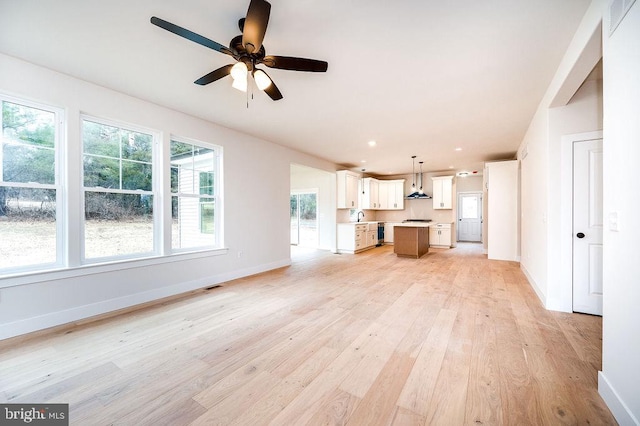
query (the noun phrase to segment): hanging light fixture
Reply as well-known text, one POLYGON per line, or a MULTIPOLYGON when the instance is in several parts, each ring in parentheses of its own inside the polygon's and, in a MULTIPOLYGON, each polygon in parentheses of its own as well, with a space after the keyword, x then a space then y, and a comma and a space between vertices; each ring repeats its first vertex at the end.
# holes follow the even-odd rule
POLYGON ((419 162, 420 166, 420 181, 419 194, 424 194, 423 187, 423 176, 422 167, 423 161, 421 161, 419 162))
POLYGON ((413 193, 416 191, 415 176, 415 160, 416 156, 414 154, 412 157, 412 178, 413 180, 411 189, 411 193, 413 193))
POLYGON ((361 182, 362 192, 363 196, 365 193, 364 180, 364 176, 365 168, 361 169, 362 173, 361 182))

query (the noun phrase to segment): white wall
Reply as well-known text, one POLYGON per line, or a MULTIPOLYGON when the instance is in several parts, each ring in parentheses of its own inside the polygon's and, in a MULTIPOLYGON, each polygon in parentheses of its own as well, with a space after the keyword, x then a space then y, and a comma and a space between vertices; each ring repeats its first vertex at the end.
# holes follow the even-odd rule
POLYGON ((640 158, 640 2, 636 2, 610 39, 606 29, 603 36, 604 58, 604 138, 603 142, 604 164, 604 212, 605 228, 603 236, 604 251, 603 348, 603 363, 598 389, 620 424, 640 424, 640 308, 640 223, 637 218, 640 211, 640 180, 637 175, 637 165, 640 158), (607 225, 611 213, 617 213, 619 220, 619 232, 611 231, 607 225))
POLYGON ((560 238, 570 238, 561 227, 563 212, 561 194, 565 183, 560 180, 563 173, 562 136, 566 134, 594 131, 602 128, 602 99, 600 83, 594 81, 581 85, 601 57, 600 35, 604 1, 594 0, 585 15, 556 73, 531 122, 518 151, 518 157, 521 161, 521 208, 520 213, 521 231, 521 268, 544 305, 549 309, 572 311, 571 290, 567 290, 566 263, 559 262, 561 249, 560 238), (560 104, 559 99, 570 100, 568 104, 554 108, 550 106, 560 104))
MULTIPOLYGON (((290 166, 292 162, 334 172, 335 165, 241 133, 43 68, 0 54, 0 92, 64 108, 67 121, 67 154, 71 163, 80 164, 80 112, 159 130, 166 143, 171 134, 217 144, 224 148, 224 236, 227 252, 176 256, 155 261, 129 261, 113 266, 95 266, 48 274, 36 274, 15 278, 0 279, 0 337, 1 338, 21 334, 221 282, 290 264, 289 213, 290 166), (251 191, 251 197, 247 197, 247 190, 259 184, 259 189, 251 191)), ((70 234, 78 236, 78 212, 71 212, 70 234)), ((78 183, 70 183, 72 190, 71 197, 78 197, 78 183)))
POLYGON ((483 192, 483 176, 479 174, 464 177, 460 177, 456 178, 456 189, 457 193, 464 192, 483 192))
POLYGON ((518 157, 521 161, 521 182, 520 191, 521 209, 520 213, 521 251, 521 268, 536 292, 546 307, 547 283, 547 230, 548 180, 547 170, 548 166, 548 111, 544 108, 539 108, 532 121, 521 145, 518 157))
POLYGON ((571 208, 571 201, 562 197, 567 185, 572 186, 570 174, 568 182, 565 174, 567 158, 562 146, 563 136, 568 135, 602 130, 602 80, 591 80, 583 84, 567 106, 552 108, 541 107, 532 121, 519 151, 521 162, 521 266, 546 308, 568 312, 572 311, 571 269, 566 268, 567 260, 561 250, 567 239, 571 240, 571 229, 567 230, 563 223, 563 217, 571 208))
POLYGON ((548 279, 546 293, 546 308, 568 312, 572 312, 572 269, 567 267, 572 260, 572 246, 573 242, 572 221, 572 178, 572 138, 563 140, 566 136, 602 130, 602 80, 587 80, 580 88, 566 106, 549 109, 548 156, 548 200, 547 239, 548 279))
POLYGON ((568 237, 563 218, 566 213, 561 196, 565 192, 567 169, 562 134, 585 132, 603 128, 604 174, 604 215, 605 219, 603 277, 603 363, 598 382, 599 392, 621 425, 640 424, 640 371, 637 361, 640 357, 640 265, 638 251, 640 224, 635 218, 640 208, 640 183, 635 172, 640 152, 640 3, 636 2, 610 39, 608 33, 608 20, 602 20, 609 2, 593 0, 553 80, 532 121, 517 155, 522 161, 522 255, 521 266, 546 307, 567 310, 568 291, 563 282, 567 265, 558 261, 563 239, 568 237), (570 96, 572 86, 576 89, 599 59, 601 31, 603 50, 603 97, 597 83, 587 83, 568 105, 554 109, 570 96), (609 230, 608 216, 616 212, 619 218, 619 232, 609 230))

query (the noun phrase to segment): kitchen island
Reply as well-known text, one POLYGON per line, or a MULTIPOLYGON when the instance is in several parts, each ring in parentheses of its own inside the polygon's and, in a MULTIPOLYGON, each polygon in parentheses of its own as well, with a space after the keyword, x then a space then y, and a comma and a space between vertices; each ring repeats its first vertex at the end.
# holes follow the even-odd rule
POLYGON ((418 259, 428 252, 429 246, 429 227, 432 223, 418 222, 397 223, 394 227, 394 253, 399 257, 406 257, 418 259))

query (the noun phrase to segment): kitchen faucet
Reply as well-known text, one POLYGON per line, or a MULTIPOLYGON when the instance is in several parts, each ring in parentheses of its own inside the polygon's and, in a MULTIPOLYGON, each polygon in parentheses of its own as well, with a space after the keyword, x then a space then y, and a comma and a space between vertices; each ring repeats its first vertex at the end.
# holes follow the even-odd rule
POLYGON ((357 218, 357 222, 360 222, 360 214, 362 214, 362 217, 363 219, 365 215, 363 211, 358 211, 357 218))

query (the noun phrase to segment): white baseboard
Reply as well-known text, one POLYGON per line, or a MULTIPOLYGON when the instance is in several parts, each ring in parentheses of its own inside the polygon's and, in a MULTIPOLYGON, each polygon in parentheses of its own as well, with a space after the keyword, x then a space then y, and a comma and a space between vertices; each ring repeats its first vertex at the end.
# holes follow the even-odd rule
POLYGON ((133 294, 122 297, 80 306, 35 317, 28 318, 13 322, 0 325, 0 340, 9 338, 81 320, 160 299, 185 293, 236 279, 291 265, 290 258, 265 264, 187 282, 178 283, 173 285, 133 294))
POLYGON ((612 413, 619 425, 624 426, 640 425, 640 423, 619 396, 602 371, 598 371, 598 392, 612 413))
POLYGON ((520 268, 523 273, 527 279, 530 285, 531 286, 545 308, 547 307, 546 298, 545 294, 543 293, 536 282, 522 263, 520 263, 520 268))

